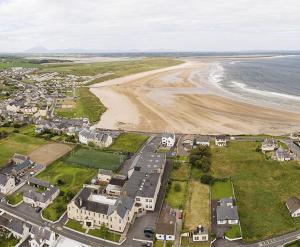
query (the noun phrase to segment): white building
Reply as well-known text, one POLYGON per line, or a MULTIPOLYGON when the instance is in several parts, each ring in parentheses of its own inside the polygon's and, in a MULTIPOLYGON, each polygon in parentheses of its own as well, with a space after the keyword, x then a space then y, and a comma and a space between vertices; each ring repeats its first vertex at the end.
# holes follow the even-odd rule
POLYGON ((0 191, 2 194, 6 194, 8 193, 15 188, 15 178, 12 176, 1 174, 0 175, 0 191))
POLYGON ((228 140, 227 136, 216 136, 215 141, 215 145, 221 147, 227 146, 227 142, 228 140))
POLYGON ((203 226, 199 225, 196 229, 190 232, 190 237, 192 238, 193 242, 201 242, 208 241, 209 239, 208 231, 203 226))
POLYGON ((108 133, 104 132, 100 132, 92 131, 85 129, 84 129, 79 132, 79 142, 88 145, 86 144, 92 143, 100 147, 107 147, 111 145, 113 141, 112 136, 108 133))
POLYGON ((99 169, 98 172, 97 177, 100 182, 108 182, 112 179, 113 173, 111 170, 99 169))
POLYGON ((196 145, 209 146, 210 144, 209 137, 207 136, 197 136, 195 139, 195 141, 196 145))
POLYGON ((266 138, 262 144, 261 148, 262 152, 274 151, 274 150, 278 148, 277 141, 272 138, 266 138))
POLYGON ((52 247, 56 246, 56 240, 55 233, 50 230, 49 228, 45 228, 36 226, 32 226, 30 233, 31 240, 29 240, 30 247, 43 247, 45 246, 52 247))
POLYGON ((163 134, 161 141, 162 145, 166 147, 170 147, 170 148, 174 146, 175 144, 176 138, 175 134, 171 134, 165 133, 167 134, 163 134))

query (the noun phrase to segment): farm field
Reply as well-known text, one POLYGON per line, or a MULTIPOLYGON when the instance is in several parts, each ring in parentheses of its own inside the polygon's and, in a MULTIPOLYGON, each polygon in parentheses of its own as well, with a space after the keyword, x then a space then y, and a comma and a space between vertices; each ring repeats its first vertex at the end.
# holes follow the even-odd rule
POLYGON ((68 145, 70 144, 56 143, 48 143, 36 149, 29 154, 30 159, 34 162, 39 164, 48 165, 50 164, 64 155, 70 151, 71 151, 74 146, 68 145))
POLYGON ((11 133, 8 137, 0 140, 0 167, 5 165, 10 158, 11 158, 14 153, 18 153, 22 154, 27 155, 35 149, 41 146, 47 142, 45 140, 26 135, 17 133, 11 133))
POLYGON ((105 107, 97 97, 89 91, 89 88, 85 87, 80 87, 77 91, 78 97, 77 101, 74 104, 72 108, 60 108, 55 110, 55 114, 60 117, 73 118, 87 117, 91 123, 95 123, 99 121, 101 116, 105 111, 106 109, 105 107))
POLYGON ((206 229, 210 229, 210 216, 209 218, 210 213, 209 192, 209 186, 207 185, 202 184, 198 181, 191 180, 189 184, 188 193, 185 210, 185 212, 184 229, 189 230, 195 229, 198 225, 203 225, 206 229))
POLYGON ((138 151, 138 150, 144 143, 148 138, 149 137, 144 135, 132 133, 123 133, 119 135, 119 136, 109 148, 111 150, 122 152, 127 152, 134 153, 138 151))
POLYGON ((115 153, 110 152, 106 152, 91 148, 85 148, 79 147, 81 148, 77 148, 68 155, 65 159, 66 162, 69 163, 75 164, 84 167, 89 167, 99 169, 99 168, 112 170, 116 172, 125 158, 125 156, 115 153))
POLYGON ((61 192, 59 196, 55 199, 53 203, 43 210, 43 216, 50 220, 54 221, 58 219, 63 213, 67 209, 67 204, 76 194, 82 187, 83 183, 89 183, 92 178, 96 173, 97 170, 86 167, 81 167, 70 164, 63 161, 58 160, 50 165, 41 173, 37 177, 37 178, 50 182, 51 184, 59 186, 61 192))
POLYGON ((231 177, 234 185, 235 194, 237 202, 243 237, 246 242, 251 242, 268 238, 298 229, 300 229, 300 220, 291 218, 285 204, 287 199, 292 196, 299 195, 300 179, 300 167, 298 163, 294 161, 285 164, 272 160, 268 160, 264 154, 255 150, 261 144, 257 142, 230 142, 229 147, 223 148, 212 147, 212 167, 213 175, 220 178, 231 177))

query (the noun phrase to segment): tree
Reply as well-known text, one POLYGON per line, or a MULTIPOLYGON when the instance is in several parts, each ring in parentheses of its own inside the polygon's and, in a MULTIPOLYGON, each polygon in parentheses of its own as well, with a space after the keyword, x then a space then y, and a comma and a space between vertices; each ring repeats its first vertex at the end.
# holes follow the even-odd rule
POLYGON ((209 185, 213 183, 214 179, 214 178, 213 176, 204 174, 205 175, 202 175, 200 179, 201 183, 209 185))

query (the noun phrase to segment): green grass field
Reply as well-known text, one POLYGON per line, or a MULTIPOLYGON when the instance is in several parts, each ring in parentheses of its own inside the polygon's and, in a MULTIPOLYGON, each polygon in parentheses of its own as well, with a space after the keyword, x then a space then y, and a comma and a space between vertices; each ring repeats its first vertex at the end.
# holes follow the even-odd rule
POLYGON ((298 229, 300 229, 300 219, 292 219, 285 205, 287 199, 292 196, 299 196, 300 180, 300 167, 298 163, 293 161, 286 164, 271 160, 267 160, 261 152, 256 152, 256 148, 261 144, 256 142, 231 142, 228 148, 218 148, 212 147, 213 158, 212 167, 213 175, 222 178, 231 176, 234 186, 237 203, 244 241, 250 242, 268 238, 298 229))
POLYGON ((140 135, 142 134, 128 133, 122 133, 114 142, 110 147, 109 149, 116 151, 123 152, 127 152, 134 153, 138 151, 138 150, 148 138, 148 136, 140 135))
POLYGON ((190 173, 190 164, 186 163, 180 163, 179 167, 176 169, 173 167, 170 177, 172 180, 185 181, 189 179, 190 173))
POLYGON ((104 233, 101 229, 90 229, 88 232, 88 234, 99 238, 105 239, 110 241, 119 242, 121 235, 116 233, 113 233, 108 231, 104 233))
POLYGON ((96 170, 87 167, 83 167, 75 166, 71 164, 61 161, 57 161, 47 167, 44 171, 37 176, 37 178, 47 181, 54 185, 57 185, 59 180, 63 182, 60 186, 61 194, 55 199, 53 203, 48 206, 43 212, 43 216, 50 220, 54 221, 58 219, 63 213, 67 209, 67 204, 75 195, 82 187, 83 183, 89 183, 92 177, 96 174, 96 170))
POLYGON ((97 79, 93 83, 101 82, 106 80, 124 76, 131 74, 162 68, 175 65, 182 63, 182 62, 177 60, 165 58, 147 58, 149 59, 136 60, 124 61, 104 62, 80 64, 50 64, 44 65, 39 71, 40 73, 49 72, 57 72, 65 74, 70 74, 77 75, 81 76, 86 75, 94 76, 98 74, 109 73, 113 74, 97 79))
POLYGON ((66 156, 65 160, 67 163, 71 163, 79 165, 83 167, 85 166, 88 167, 95 168, 99 169, 99 168, 112 170, 116 172, 125 158, 123 155, 120 155, 116 153, 106 152, 98 150, 91 148, 78 148, 73 151, 67 156, 66 156))
POLYGON ((23 200, 23 194, 21 193, 16 192, 7 196, 6 197, 7 200, 9 204, 14 205, 18 204, 19 203, 23 200))
POLYGON ((65 225, 67 227, 80 232, 85 233, 86 229, 84 229, 80 223, 80 222, 77 221, 72 219, 69 219, 65 225))
POLYGON ((60 108, 55 110, 55 114, 60 117, 73 118, 87 117, 91 123, 95 123, 99 121, 101 116, 106 110, 106 108, 99 99, 98 97, 97 97, 89 91, 89 88, 85 87, 82 87, 78 88, 78 98, 73 108, 60 108))
POLYGON ((167 192, 165 200, 172 208, 183 209, 184 209, 186 202, 187 193, 188 185, 187 187, 188 183, 186 182, 176 181, 172 181, 170 187, 167 192), (176 186, 178 186, 180 187, 180 191, 176 191, 176 186))
POLYGON ((286 247, 300 247, 300 240, 297 241, 286 245, 283 246, 286 247))
POLYGON ((6 239, 5 237, 1 237, 0 240, 0 246, 3 247, 12 247, 17 245, 20 241, 19 239, 15 238, 12 236, 10 238, 6 239))
POLYGON ((230 180, 228 178, 228 181, 221 182, 221 181, 214 182, 214 183, 211 188, 211 198, 214 200, 219 200, 222 198, 233 198, 233 194, 232 187, 230 180))
POLYGON ((0 167, 6 165, 7 161, 11 158, 14 153, 18 153, 22 154, 27 155, 32 151, 38 147, 46 143, 46 141, 45 140, 26 135, 15 133, 11 133, 7 138, 3 139, 0 140, 0 167))
POLYGON ((182 237, 181 242, 181 246, 184 247, 209 247, 210 245, 208 241, 206 242, 201 242, 189 243, 189 238, 187 237, 182 237))
POLYGON ((230 230, 228 230, 225 234, 227 237, 233 239, 242 237, 241 236, 240 229, 239 225, 232 225, 230 230))

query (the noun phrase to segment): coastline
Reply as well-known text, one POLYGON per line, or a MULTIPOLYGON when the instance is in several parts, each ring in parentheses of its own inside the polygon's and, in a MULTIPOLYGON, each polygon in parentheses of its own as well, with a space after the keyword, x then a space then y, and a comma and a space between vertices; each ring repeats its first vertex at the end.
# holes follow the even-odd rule
POLYGON ((263 106, 240 99, 210 83, 207 79, 209 67, 212 63, 219 61, 214 58, 207 59, 196 59, 186 60, 184 64, 157 70, 145 72, 107 81, 90 86, 90 91, 97 96, 108 109, 102 116, 100 121, 95 127, 105 128, 155 132, 173 131, 180 133, 223 134, 270 134, 279 135, 299 130, 300 114, 277 109, 267 106, 263 106))

